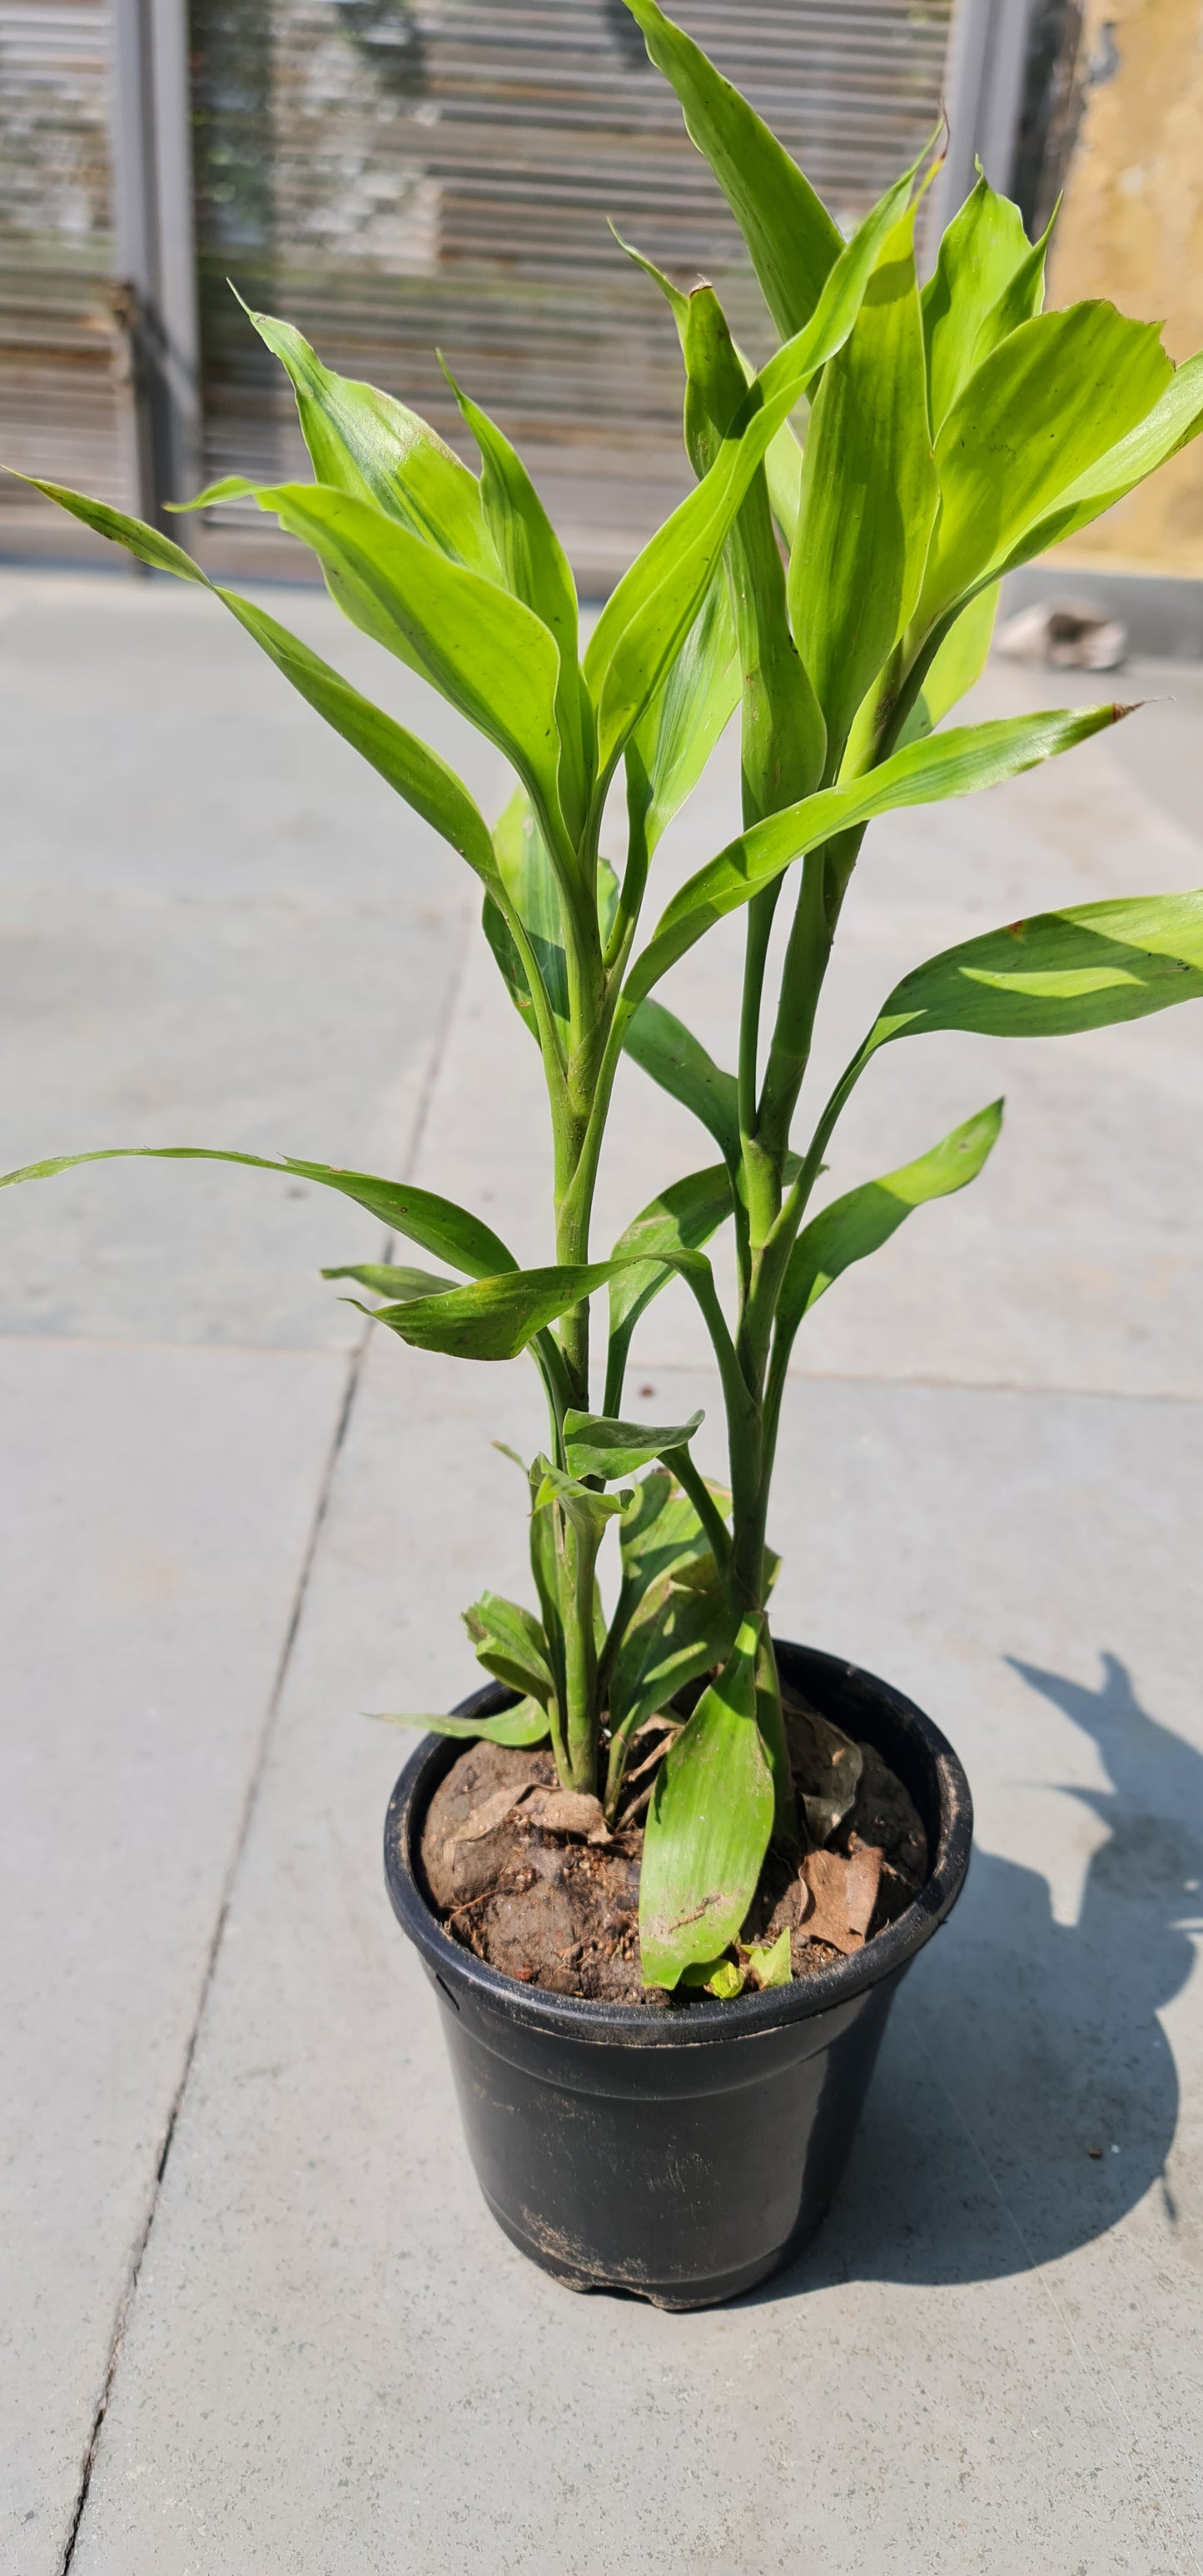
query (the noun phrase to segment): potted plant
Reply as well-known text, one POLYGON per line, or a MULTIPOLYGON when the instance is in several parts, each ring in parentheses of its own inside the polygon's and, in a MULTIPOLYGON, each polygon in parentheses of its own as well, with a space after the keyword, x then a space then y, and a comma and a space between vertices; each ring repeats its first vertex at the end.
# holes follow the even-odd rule
MULTIPOLYGON (((572 573, 531 481, 502 430, 455 387, 479 476, 396 400, 332 374, 290 325, 249 317, 292 379, 315 480, 265 487, 227 480, 193 506, 241 494, 309 546, 347 617, 451 700, 508 758, 517 786, 492 830, 451 768, 254 604, 215 582, 163 534, 49 482, 39 488, 149 565, 210 587, 298 690, 448 842, 481 880, 486 937, 545 1075, 554 1157, 554 1259, 529 1267, 477 1215, 426 1189, 310 1162, 216 1154, 303 1176, 359 1203, 439 1266, 357 1265, 325 1274, 380 1301, 365 1310, 411 1345, 486 1362, 530 1352, 546 1399, 546 1443, 523 1469, 533 1603, 482 1593, 465 1618, 488 1684, 451 1716, 429 1715, 389 1808, 385 1862, 394 1906, 440 1994, 470 2143, 490 2206, 524 2250, 575 2287, 622 2286, 681 2308, 727 2296, 770 2271, 821 2217, 847 2149, 895 1984, 957 1897, 968 1861, 971 1806, 957 1757, 919 1710, 853 1665, 771 1639, 769 1511, 774 1450, 793 1340, 818 1297, 926 1202, 972 1181, 998 1138, 1002 1103, 987 1105, 900 1170, 820 1191, 845 1103, 884 1049, 937 1029, 1016 1037, 1094 1029, 1203 993, 1203 893, 1087 904, 1012 923, 903 970, 829 1098, 809 1102, 810 1045, 845 895, 869 822, 894 809, 970 794, 1070 748, 1127 712, 1113 705, 945 728, 944 719, 984 666, 1000 576, 1091 522, 1203 424, 1203 358, 1174 370, 1155 329, 1100 303, 1042 311, 1046 238, 1030 245, 1016 210, 979 179, 919 289, 913 233, 931 156, 897 180, 848 241, 770 131, 653 0, 626 0, 741 226, 779 341, 759 371, 740 354, 710 285, 685 295, 643 259, 680 333, 692 490, 617 585, 581 651, 572 573), (729 1489, 708 1483, 690 1452, 698 1424, 633 1420, 624 1385, 637 1320, 673 1278, 692 1291, 709 1331, 726 1421, 729 1489), (700 1122, 708 1154, 597 1252, 590 1219, 616 1069, 624 1050, 700 1122), (668 970, 721 918, 739 911, 746 925, 738 1065, 724 1069, 657 995, 668 970), (661 907, 654 853, 738 706, 744 828, 661 907), (738 1288, 728 1314, 704 1246, 731 1226, 738 1288), (617 870, 600 853, 602 824, 624 789, 626 855, 617 870), (770 939, 784 898, 789 923, 770 973, 770 939), (606 1294, 608 1328, 596 1359, 594 1299, 606 1294)), ((8 1179, 44 1177, 95 1154, 44 1161, 8 1179)))

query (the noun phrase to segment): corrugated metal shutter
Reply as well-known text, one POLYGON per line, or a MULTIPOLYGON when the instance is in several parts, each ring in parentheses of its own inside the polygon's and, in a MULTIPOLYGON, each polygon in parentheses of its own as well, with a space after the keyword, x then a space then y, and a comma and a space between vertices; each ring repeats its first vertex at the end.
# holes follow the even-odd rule
MULTIPOLYGON (((298 322, 332 364, 396 391, 464 444, 434 349, 521 446, 587 583, 608 581, 682 490, 676 334, 657 296, 611 241, 606 218, 683 280, 704 272, 719 286, 736 329, 754 352, 764 345, 763 315, 734 226, 620 0, 281 0, 247 10, 236 0, 192 0, 207 472, 288 469, 298 454, 292 413, 224 283, 298 322)), ((854 220, 920 147, 938 115, 952 0, 678 0, 674 12, 771 121, 843 220, 854 220)))
MULTIPOLYGON (((115 323, 109 134, 109 28, 104 0, 10 0, 0 7, 0 456, 5 464, 83 486, 119 504, 130 502, 126 411, 120 379, 124 337, 115 323)), ((0 485, 0 535, 6 546, 32 549, 54 544, 65 524, 59 514, 11 480, 0 485)))

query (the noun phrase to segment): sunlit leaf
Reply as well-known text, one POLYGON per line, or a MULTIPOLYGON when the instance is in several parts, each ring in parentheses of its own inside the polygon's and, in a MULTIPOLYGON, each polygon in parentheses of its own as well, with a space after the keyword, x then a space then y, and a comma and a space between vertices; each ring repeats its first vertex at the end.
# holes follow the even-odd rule
POLYGON ((689 36, 666 16, 655 0, 626 0, 642 31, 652 61, 677 90, 691 139, 705 155, 741 229, 770 312, 783 338, 798 332, 810 318, 822 288, 843 247, 841 231, 795 163, 741 94, 723 77, 689 36))
POLYGON ((1067 749, 1118 720, 1127 710, 1109 703, 1103 707, 1053 712, 954 729, 904 747, 867 776, 824 790, 743 833, 684 886, 666 908, 647 947, 635 960, 623 988, 628 1003, 640 1002, 664 973, 719 919, 743 905, 796 858, 847 827, 896 809, 962 796, 999 783, 1067 749))
POLYGON ((591 784, 592 718, 578 663, 578 602, 569 562, 522 460, 494 421, 449 378, 463 417, 476 440, 482 457, 481 493, 486 521, 508 589, 553 633, 561 660, 555 700, 561 747, 560 800, 571 837, 577 838, 584 820, 591 784))
POLYGON ((943 234, 935 269, 921 296, 927 354, 931 424, 938 430, 975 367, 989 351, 978 342, 990 334, 992 319, 1017 276, 1023 273, 1030 312, 1016 311, 1010 329, 1038 308, 1038 285, 1027 279, 1032 252, 1018 207, 992 189, 983 174, 943 234))
POLYGON ((599 1476, 606 1479, 629 1476, 668 1452, 687 1446, 705 1417, 699 1410, 683 1424, 662 1426, 641 1425, 605 1416, 597 1416, 569 1409, 564 1418, 565 1453, 569 1472, 576 1477, 599 1476))
POLYGON ((935 453, 941 492, 940 514, 914 625, 916 634, 926 633, 946 607, 977 583, 1003 570, 1057 503, 1153 410, 1174 380, 1171 364, 1160 344, 1158 326, 1127 320, 1108 303, 1090 302, 1035 317, 1010 334, 975 372, 952 407, 937 437, 935 453))
POLYGON ((768 446, 811 381, 851 330, 881 244, 908 201, 912 181, 908 173, 866 218, 831 268, 810 323, 762 369, 710 472, 662 526, 623 577, 603 609, 588 645, 584 667, 597 712, 599 791, 674 660, 718 570, 730 526, 768 446))
POLYGON ((289 375, 316 481, 372 502, 438 551, 497 581, 501 570, 485 520, 479 481, 426 422, 394 398, 365 383, 341 377, 323 365, 302 335, 290 323, 248 309, 248 319, 289 375))
POLYGON ((745 1621, 720 1676, 705 1691, 686 1727, 670 1748, 658 1772, 646 1828, 640 1887, 641 1972, 645 1983, 672 1988, 692 1961, 713 1958, 739 1933, 755 1890, 774 1819, 773 1779, 756 1722, 755 1662, 759 1640, 758 1623, 745 1621))
POLYGON ((256 501, 317 555, 333 597, 351 622, 422 675, 512 761, 545 816, 558 816, 559 745, 554 711, 561 661, 554 637, 528 607, 494 582, 435 551, 375 505, 321 485, 285 484, 257 488, 256 501))
POLYGON ((919 595, 939 493, 928 423, 924 347, 913 251, 914 213, 911 209, 884 242, 852 331, 826 368, 813 406, 803 462, 801 509, 789 573, 789 603, 796 643, 826 721, 828 776, 835 774, 859 704, 907 626, 919 595))
POLYGON ((548 1711, 537 1700, 527 1697, 497 1716, 472 1719, 433 1713, 416 1714, 384 1712, 370 1712, 380 1723, 442 1734, 466 1741, 484 1740, 511 1747, 531 1747, 546 1741, 549 1733, 548 1711))
POLYGON ((1030 917, 944 951, 906 976, 887 999, 868 1044, 871 1050, 892 1039, 931 1031, 960 1030, 1001 1037, 1044 1037, 1075 1033, 1136 1019, 1203 994, 1203 889, 1173 894, 1111 900, 1030 917))
POLYGON ((487 886, 494 880, 494 856, 487 824, 459 779, 437 753, 367 699, 259 605, 208 579, 184 550, 135 519, 43 479, 36 487, 82 522, 152 566, 210 589, 304 699, 437 831, 466 859, 487 886))

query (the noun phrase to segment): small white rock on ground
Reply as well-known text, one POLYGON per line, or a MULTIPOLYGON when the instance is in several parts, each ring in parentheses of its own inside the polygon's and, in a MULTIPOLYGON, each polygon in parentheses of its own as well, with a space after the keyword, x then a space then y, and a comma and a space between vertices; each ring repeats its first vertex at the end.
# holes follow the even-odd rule
MULTIPOLYGON (((1199 1708, 1203 1015, 1035 1048, 930 1039, 863 1092, 834 1179, 889 1168, 1005 1088, 1004 1142, 973 1192, 923 1214, 819 1309, 800 1344, 773 1524, 785 1556, 777 1624, 891 1675, 953 1734, 975 1785, 979 1843, 965 1900, 901 1993, 847 2180, 823 2235, 793 2271, 732 2308, 686 2318, 558 2290, 503 2240, 480 2203, 459 2138, 433 2001, 388 1912, 378 1865, 381 1816, 406 1740, 361 1722, 363 1708, 447 1703, 476 1678, 455 1614, 482 1582, 521 1588, 523 1534, 515 1472, 489 1443, 540 1439, 533 1379, 363 1344, 317 1267, 380 1253, 379 1228, 320 1192, 219 1167, 103 1166, 0 1201, 0 1492, 6 1574, 0 1981, 3 2018, 0 2561, 11 2576, 470 2576, 853 2576, 1188 2576, 1203 2544, 1198 2438, 1203 2066, 1193 1962, 1203 1902, 1203 1729, 1199 1708)), ((212 603, 147 582, 8 574, 0 587, 5 726, 0 1142, 4 1165, 102 1142, 218 1143, 402 1170, 472 1201, 535 1259, 548 1249, 534 1052, 496 987, 462 871, 299 705, 212 603)), ((907 962, 1025 908, 1198 880, 1200 674, 1175 669, 1176 701, 995 796, 877 826, 855 886, 823 1048, 834 1062, 907 962)), ((491 808, 505 793, 500 763, 311 593, 273 594, 275 611, 456 758, 491 808)), ((632 1070, 624 1078, 597 1239, 698 1156, 696 1132, 632 1070)), ((718 1404, 690 1310, 668 1296, 649 1314, 632 1381, 662 1405, 718 1404)), ((680 970, 667 996, 728 1044, 736 945, 718 940, 680 970)), ((665 853, 664 883, 713 848, 735 809, 734 763, 665 853)), ((978 696, 983 711, 1090 696, 1098 682, 995 669, 978 696)))

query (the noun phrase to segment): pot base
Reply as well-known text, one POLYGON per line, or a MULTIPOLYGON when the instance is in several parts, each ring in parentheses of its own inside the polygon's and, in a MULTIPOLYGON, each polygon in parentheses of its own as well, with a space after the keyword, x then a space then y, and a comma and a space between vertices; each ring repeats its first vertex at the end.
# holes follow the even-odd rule
POLYGON ((740 2296, 780 2271, 810 2244, 823 2220, 821 2214, 773 2253, 692 2282, 655 2282, 619 2274, 603 2275, 568 2262, 562 2250, 523 2230, 481 2185, 485 2205, 507 2239, 560 2286, 582 2295, 606 2295, 638 2299, 668 2313, 685 2313, 708 2308, 740 2296))

